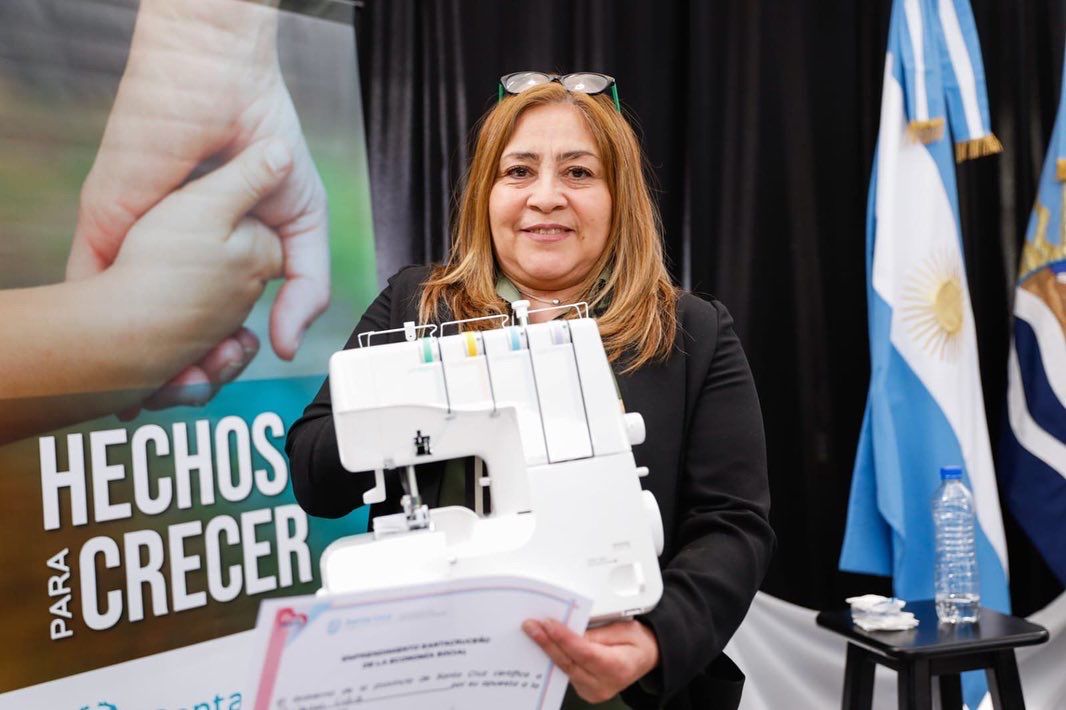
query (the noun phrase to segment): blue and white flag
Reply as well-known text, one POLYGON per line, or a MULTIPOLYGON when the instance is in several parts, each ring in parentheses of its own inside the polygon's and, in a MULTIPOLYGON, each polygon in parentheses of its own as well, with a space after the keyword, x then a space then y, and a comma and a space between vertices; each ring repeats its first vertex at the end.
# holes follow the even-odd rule
MULTIPOLYGON (((935 544, 931 505, 942 465, 963 465, 965 481, 974 495, 977 515, 977 553, 982 606, 1009 612, 1006 547, 982 395, 975 327, 964 267, 957 202, 954 138, 967 143, 990 135, 977 41, 967 0, 895 0, 892 11, 885 68, 879 133, 867 212, 867 264, 871 381, 856 459, 840 566, 843 570, 892 576, 896 595, 908 601, 934 597, 935 544), (976 96, 977 113, 972 116, 965 108, 976 96)), ((985 690, 984 676, 967 674, 964 693, 970 707, 976 707, 985 690)))
POLYGON ((934 0, 930 4, 935 15, 934 30, 937 41, 945 105, 951 135, 955 145, 955 156, 957 162, 1001 152, 1002 146, 991 130, 983 65, 975 22, 969 0, 934 0))
POLYGON ((1058 114, 1022 252, 1014 304, 1014 337, 1009 359, 1007 408, 1009 421, 1001 449, 1001 479, 1009 508, 1062 583, 1066 584, 1066 213, 1066 76, 1064 72, 1058 114))

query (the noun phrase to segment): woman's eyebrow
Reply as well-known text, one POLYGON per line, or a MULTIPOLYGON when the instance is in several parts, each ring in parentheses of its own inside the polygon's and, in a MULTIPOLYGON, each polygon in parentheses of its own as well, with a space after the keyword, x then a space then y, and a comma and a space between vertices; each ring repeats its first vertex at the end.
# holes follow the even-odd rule
POLYGON ((599 158, 596 154, 587 150, 572 150, 557 155, 557 160, 563 162, 585 157, 599 158))
POLYGON ((520 152, 513 152, 503 155, 501 159, 513 159, 523 161, 530 161, 535 162, 539 159, 540 155, 534 152, 518 151, 520 152))

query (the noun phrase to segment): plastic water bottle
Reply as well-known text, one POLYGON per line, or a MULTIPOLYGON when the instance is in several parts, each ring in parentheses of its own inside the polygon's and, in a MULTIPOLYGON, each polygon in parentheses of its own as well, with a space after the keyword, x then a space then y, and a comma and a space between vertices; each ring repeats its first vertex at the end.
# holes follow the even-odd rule
POLYGON ((961 479, 962 469, 957 466, 945 466, 940 469, 941 484, 933 500, 933 512, 936 542, 935 601, 938 620, 943 623, 977 622, 980 603, 975 539, 975 509, 972 495, 961 479))

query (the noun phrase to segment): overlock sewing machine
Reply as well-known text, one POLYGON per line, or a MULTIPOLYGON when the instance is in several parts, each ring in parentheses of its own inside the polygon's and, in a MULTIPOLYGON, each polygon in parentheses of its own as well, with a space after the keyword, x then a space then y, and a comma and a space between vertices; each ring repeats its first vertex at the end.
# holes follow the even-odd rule
POLYGON ((513 316, 488 316, 500 326, 486 330, 461 330, 466 321, 426 326, 407 323, 402 329, 358 334, 358 347, 333 354, 329 370, 334 420, 341 462, 352 473, 373 472, 376 485, 363 495, 365 504, 381 502, 385 497, 384 470, 398 468, 404 488, 403 512, 374 518, 371 532, 337 540, 322 553, 321 566, 325 593, 363 591, 483 575, 518 575, 557 584, 593 598, 592 623, 603 623, 649 611, 661 598, 662 582, 657 559, 663 544, 662 522, 655 498, 640 487, 639 478, 649 472, 635 465, 630 446, 644 442, 644 422, 638 413, 624 413, 597 326, 584 303, 565 307, 579 310, 576 318, 528 324, 529 302, 515 301, 513 316), (413 467, 424 463, 475 456, 474 510, 463 506, 428 507, 420 497, 413 467), (405 342, 374 345, 374 337, 403 331, 405 342))

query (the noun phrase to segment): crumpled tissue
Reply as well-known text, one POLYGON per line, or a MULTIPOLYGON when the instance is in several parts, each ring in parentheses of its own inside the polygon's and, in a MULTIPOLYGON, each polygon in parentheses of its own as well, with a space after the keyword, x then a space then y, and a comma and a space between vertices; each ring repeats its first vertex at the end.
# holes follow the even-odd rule
POLYGON ((889 598, 872 594, 845 599, 850 604, 853 622, 865 631, 892 630, 904 630, 916 627, 918 622, 913 613, 901 611, 907 602, 897 598, 889 598))

